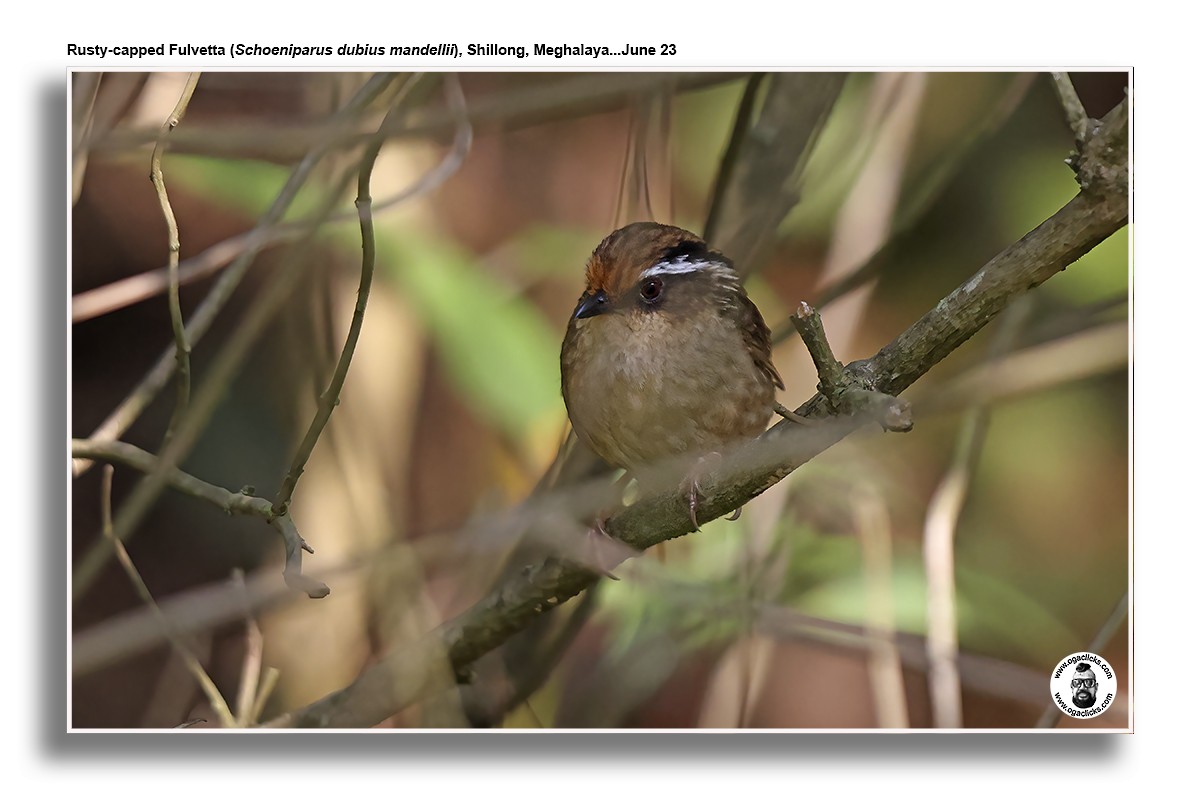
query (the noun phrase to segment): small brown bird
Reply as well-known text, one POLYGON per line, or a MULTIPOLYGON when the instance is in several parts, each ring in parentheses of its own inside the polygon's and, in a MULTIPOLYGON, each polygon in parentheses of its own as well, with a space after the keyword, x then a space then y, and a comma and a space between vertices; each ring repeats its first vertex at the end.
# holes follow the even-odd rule
MULTIPOLYGON (((625 469, 637 479, 668 487, 652 467, 690 460, 694 466, 733 443, 761 433, 774 412, 776 387, 784 387, 772 362, 770 332, 730 261, 694 234, 677 227, 640 221, 614 231, 597 246, 586 265, 586 288, 570 319, 561 352, 562 390, 570 421, 579 438, 611 466, 625 469)), ((695 474, 689 472, 682 485, 695 526, 698 491, 695 474)))

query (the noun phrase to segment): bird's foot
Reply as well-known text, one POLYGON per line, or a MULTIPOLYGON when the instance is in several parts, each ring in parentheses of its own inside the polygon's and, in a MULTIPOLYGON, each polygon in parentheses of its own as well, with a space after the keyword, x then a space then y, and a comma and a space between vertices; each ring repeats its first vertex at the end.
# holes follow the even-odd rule
POLYGON ((607 531, 605 527, 607 520, 598 516, 587 532, 585 547, 588 566, 599 574, 618 582, 620 579, 604 566, 611 561, 609 553, 620 544, 607 531))
MULTIPOLYGON (((699 458, 686 475, 680 485, 680 491, 684 496, 688 506, 690 520, 694 531, 700 531, 697 515, 700 498, 704 497, 699 484, 701 478, 709 474, 722 459, 721 453, 712 452, 699 458)), ((740 514, 740 508, 733 513, 731 519, 736 519, 740 514)))

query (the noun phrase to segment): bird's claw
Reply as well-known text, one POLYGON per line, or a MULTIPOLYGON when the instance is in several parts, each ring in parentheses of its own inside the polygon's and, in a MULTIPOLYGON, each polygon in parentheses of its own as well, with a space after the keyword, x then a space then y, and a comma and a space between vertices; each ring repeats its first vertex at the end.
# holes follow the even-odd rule
POLYGON ((700 531, 700 525, 697 518, 697 510, 699 503, 700 494, 698 481, 693 478, 689 481, 690 484, 687 491, 687 495, 689 512, 689 517, 694 531, 700 531))
POLYGON ((589 567, 601 575, 615 581, 621 580, 609 570, 602 566, 605 562, 604 556, 605 550, 609 548, 611 543, 616 541, 605 529, 605 520, 598 517, 587 532, 587 544, 589 567))
MULTIPOLYGON (((686 476, 680 486, 681 490, 687 501, 689 516, 693 531, 700 531, 700 526, 697 515, 700 499, 703 495, 701 491, 699 482, 701 477, 709 472, 714 465, 721 460, 721 453, 713 452, 700 458, 686 476)), ((734 519, 740 511, 735 513, 734 519)))

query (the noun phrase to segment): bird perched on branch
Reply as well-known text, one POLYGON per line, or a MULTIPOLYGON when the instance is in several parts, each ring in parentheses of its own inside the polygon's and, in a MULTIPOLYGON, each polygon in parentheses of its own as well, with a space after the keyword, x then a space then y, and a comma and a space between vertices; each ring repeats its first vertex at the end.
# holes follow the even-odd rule
POLYGON ((732 263, 694 234, 678 227, 639 221, 612 232, 597 247, 586 264, 586 288, 570 318, 561 353, 562 391, 572 427, 581 440, 610 466, 622 468, 653 488, 665 488, 664 476, 681 477, 671 466, 691 460, 681 483, 694 526, 699 494, 697 465, 736 442, 761 433, 773 414, 776 389, 784 386, 771 359, 770 332, 732 263))
MULTIPOLYGON (((762 432, 775 410, 775 389, 783 384, 771 360, 770 332, 756 306, 750 301, 731 262, 696 235, 677 227, 640 221, 615 230, 598 245, 586 264, 586 289, 570 317, 561 353, 562 392, 577 442, 568 441, 534 493, 538 495, 621 467, 652 491, 666 490, 678 481, 695 526, 700 472, 706 460, 738 441, 762 432)), ((463 694, 463 707, 473 725, 493 725, 543 681, 590 611, 596 597, 589 592, 557 631, 548 613, 506 643, 502 655, 511 688, 495 688, 493 676, 477 674, 472 688, 463 694)), ((518 544, 501 573, 501 583, 544 553, 545 544, 535 541, 518 544)), ((594 566, 602 571, 605 559, 597 553, 594 566)))

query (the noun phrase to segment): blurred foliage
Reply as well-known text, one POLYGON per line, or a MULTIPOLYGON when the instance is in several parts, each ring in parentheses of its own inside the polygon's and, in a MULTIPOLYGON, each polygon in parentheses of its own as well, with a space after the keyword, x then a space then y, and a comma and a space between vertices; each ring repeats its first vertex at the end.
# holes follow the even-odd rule
POLYGON ((448 241, 410 231, 386 231, 377 237, 380 259, 402 293, 411 302, 432 333, 439 353, 464 396, 468 407, 511 439, 522 442, 536 433, 544 435, 557 429, 560 419, 558 360, 559 337, 526 297, 481 267, 477 259, 448 241))

